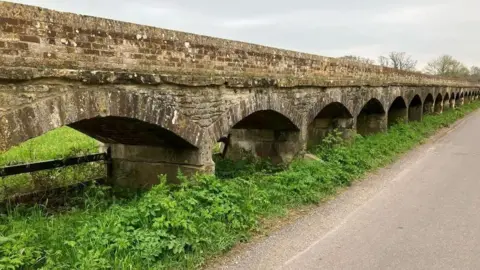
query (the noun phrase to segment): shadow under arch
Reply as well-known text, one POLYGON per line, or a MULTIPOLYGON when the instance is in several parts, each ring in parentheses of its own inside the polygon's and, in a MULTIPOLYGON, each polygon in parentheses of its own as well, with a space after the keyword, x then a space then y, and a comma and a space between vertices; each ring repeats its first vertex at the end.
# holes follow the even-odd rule
POLYGON ((357 132, 363 136, 372 134, 386 131, 387 125, 386 113, 381 102, 377 98, 372 98, 363 106, 360 112, 357 117, 357 132))
POLYGON ((447 110, 450 109, 452 104, 451 103, 451 98, 450 100, 451 95, 447 92, 446 92, 443 97, 443 110, 447 110))
POLYGON ((420 97, 417 93, 412 99, 409 104, 408 111, 408 119, 410 122, 413 121, 421 121, 423 116, 423 113, 422 102, 420 97))
POLYGON ((239 122, 256 112, 261 111, 273 111, 285 117, 291 123, 295 126, 295 129, 300 130, 303 119, 303 115, 297 111, 289 101, 279 98, 272 99, 267 97, 263 98, 255 98, 249 97, 248 99, 242 100, 238 103, 233 105, 225 112, 216 119, 212 125, 208 128, 208 132, 210 135, 211 143, 215 143, 227 136, 232 128, 239 122))
POLYGON ((432 94, 430 92, 425 98, 423 104, 423 114, 430 114, 434 112, 434 99, 432 94))
POLYGON ((388 112, 388 127, 390 127, 398 123, 403 123, 407 122, 408 117, 408 113, 407 106, 405 100, 402 96, 397 96, 391 104, 389 109, 388 112))
MULTIPOLYGON (((51 98, 37 101, 26 107, 8 112, 0 117, 0 131, 3 136, 0 145, 0 150, 5 150, 13 146, 40 135, 59 127, 68 125, 78 129, 99 140, 111 142, 119 140, 119 138, 109 138, 108 132, 96 131, 103 127, 107 129, 117 129, 124 126, 130 119, 136 127, 144 123, 149 130, 162 129, 169 133, 168 138, 173 134, 191 146, 197 148, 201 141, 203 133, 201 128, 173 108, 148 96, 124 91, 75 91, 51 98), (107 120, 114 120, 113 123, 107 120)), ((137 144, 142 143, 141 139, 137 144)))
POLYGON ((464 97, 463 92, 458 92, 457 94, 456 92, 455 99, 455 106, 458 107, 462 106, 464 103, 464 97))
POLYGON ((307 148, 311 148, 321 143, 321 142, 328 134, 334 130, 337 130, 342 133, 342 138, 348 138, 351 134, 354 127, 354 121, 353 116, 350 112, 342 103, 338 102, 331 102, 322 108, 313 120, 309 123, 308 128, 308 135, 307 148))
POLYGON ((113 184, 137 188, 150 186, 158 182, 158 175, 166 174, 169 181, 176 181, 179 168, 186 174, 201 170, 209 170, 206 162, 202 157, 200 149, 203 135, 203 130, 180 113, 176 109, 160 100, 147 95, 143 95, 133 92, 116 90, 110 91, 97 91, 90 90, 70 92, 51 98, 34 102, 27 107, 12 111, 0 117, 0 133, 3 135, 0 140, 1 149, 7 149, 31 138, 39 136, 49 131, 62 126, 69 126, 94 138, 108 145, 112 151, 112 176, 109 180, 113 184))
POLYGON ((274 163, 287 163, 291 161, 295 155, 301 151, 303 146, 300 134, 300 128, 302 117, 285 103, 272 104, 267 101, 263 104, 252 100, 245 100, 232 107, 213 124, 213 136, 216 142, 224 142, 224 147, 222 153, 222 157, 233 160, 239 160, 244 159, 247 155, 259 158, 268 158, 274 163))
POLYGON ((435 99, 434 104, 434 113, 439 114, 443 112, 444 105, 443 102, 443 98, 441 93, 438 93, 435 99))

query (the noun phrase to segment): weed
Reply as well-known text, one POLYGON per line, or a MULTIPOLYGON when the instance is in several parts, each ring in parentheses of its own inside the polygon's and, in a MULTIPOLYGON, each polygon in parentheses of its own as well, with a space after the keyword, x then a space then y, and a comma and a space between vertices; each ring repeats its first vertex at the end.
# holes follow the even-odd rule
MULTIPOLYGON (((19 146, 15 147, 4 153, 0 153, 0 167, 18 164, 77 156, 81 156, 98 152, 98 143, 93 139, 68 127, 63 127, 51 131, 42 136, 30 140, 19 146)), ((105 170, 101 163, 90 163, 64 168, 37 172, 29 174, 23 174, 0 178, 0 200, 16 195, 37 191, 45 190, 99 178, 105 175, 105 170)))
POLYGON ((0 268, 45 269, 161 269, 198 268, 209 257, 220 254, 239 242, 246 241, 261 225, 260 220, 274 217, 297 205, 317 203, 336 192, 339 187, 347 186, 367 172, 383 166, 421 142, 440 128, 447 126, 467 113, 479 107, 480 103, 472 103, 455 110, 450 110, 439 116, 426 116, 423 122, 393 125, 388 132, 365 137, 357 136, 346 144, 334 133, 315 149, 315 154, 320 157, 320 161, 297 160, 283 170, 265 162, 247 162, 237 164, 230 161, 217 162, 217 166, 225 168, 215 175, 196 175, 190 178, 183 177, 182 184, 175 186, 167 185, 163 176, 160 183, 149 191, 126 200, 118 200, 108 194, 108 190, 93 187, 85 197, 86 203, 82 208, 73 208, 66 214, 51 214, 43 207, 23 208, 18 206, 8 210, 7 214, 0 215, 0 268))

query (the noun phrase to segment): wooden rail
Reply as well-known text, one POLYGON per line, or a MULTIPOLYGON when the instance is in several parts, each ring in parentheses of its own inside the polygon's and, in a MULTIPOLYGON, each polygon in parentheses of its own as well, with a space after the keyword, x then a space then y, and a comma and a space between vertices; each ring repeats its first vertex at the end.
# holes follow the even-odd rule
POLYGON ((14 165, 0 168, 0 177, 10 176, 25 173, 29 173, 39 171, 52 169, 65 167, 87 163, 99 161, 107 161, 107 171, 110 176, 111 168, 111 161, 111 153, 109 148, 106 153, 102 153, 83 156, 78 157, 74 157, 56 160, 52 160, 40 162, 26 164, 14 165))

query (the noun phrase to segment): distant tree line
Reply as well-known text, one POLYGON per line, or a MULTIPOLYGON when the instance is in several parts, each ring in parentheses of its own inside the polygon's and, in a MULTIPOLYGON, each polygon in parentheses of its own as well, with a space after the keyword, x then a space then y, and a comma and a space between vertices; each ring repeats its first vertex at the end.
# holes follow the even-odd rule
MULTIPOLYGON (((474 66, 469 68, 465 65, 450 55, 442 55, 428 62, 421 72, 428 74, 456 78, 461 78, 480 82, 480 67, 474 66)), ((394 68, 409 71, 417 71, 417 60, 415 60, 404 52, 390 52, 388 55, 379 57, 376 62, 375 60, 359 56, 349 55, 340 58, 345 59, 366 64, 376 64, 381 66, 394 68)))

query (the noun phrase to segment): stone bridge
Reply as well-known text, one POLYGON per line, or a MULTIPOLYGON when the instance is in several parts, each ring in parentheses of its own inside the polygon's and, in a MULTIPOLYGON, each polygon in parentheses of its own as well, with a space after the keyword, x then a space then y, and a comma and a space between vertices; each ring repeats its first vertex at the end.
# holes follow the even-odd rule
POLYGON ((111 20, 55 11, 0 1, 0 152, 56 128, 67 125, 111 146, 113 161, 113 180, 120 185, 138 186, 156 183, 158 173, 165 173, 173 181, 179 168, 188 174, 196 171, 213 172, 215 164, 212 159, 212 148, 219 140, 226 144, 223 155, 236 160, 246 153, 269 158, 277 162, 287 162, 296 156, 304 154, 310 146, 317 144, 331 130, 336 128, 344 132, 345 136, 355 131, 363 135, 386 131, 388 126, 400 121, 420 121, 425 113, 438 113, 478 97, 480 86, 466 81, 448 79, 314 55, 111 20))

